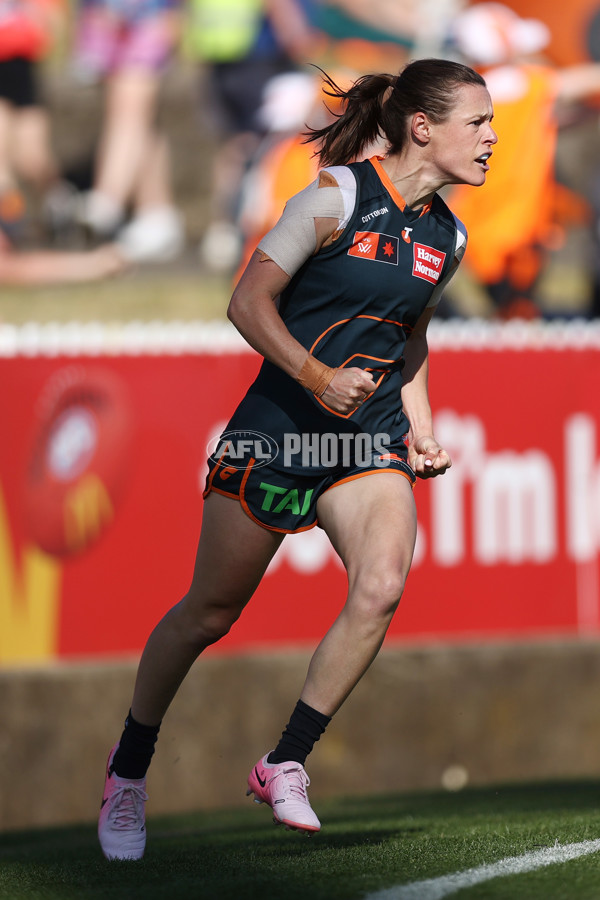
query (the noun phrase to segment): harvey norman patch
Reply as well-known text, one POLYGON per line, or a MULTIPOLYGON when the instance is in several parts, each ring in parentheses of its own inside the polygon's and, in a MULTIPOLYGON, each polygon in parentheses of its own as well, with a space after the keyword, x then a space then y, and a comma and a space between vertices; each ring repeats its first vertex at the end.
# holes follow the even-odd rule
POLYGON ((352 245, 348 251, 348 255, 380 262, 398 265, 398 256, 399 238, 395 236, 379 233, 357 231, 355 233, 352 245))
POLYGON ((418 243, 413 243, 413 276, 421 278, 434 284, 438 282, 441 274, 446 256, 446 253, 425 245, 418 243))

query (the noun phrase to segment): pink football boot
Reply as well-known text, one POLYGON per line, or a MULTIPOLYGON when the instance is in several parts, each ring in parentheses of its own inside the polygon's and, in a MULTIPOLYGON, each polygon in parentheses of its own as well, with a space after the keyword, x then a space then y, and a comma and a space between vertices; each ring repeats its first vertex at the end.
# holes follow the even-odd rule
POLYGON ((283 824, 289 829, 301 831, 310 835, 320 830, 321 824, 310 806, 306 789, 310 782, 309 778, 302 765, 292 761, 276 764, 267 763, 267 753, 253 768, 248 778, 247 796, 253 793, 255 803, 266 803, 272 808, 275 824, 283 824))
POLYGON ((144 805, 148 798, 145 791, 146 779, 132 779, 120 778, 112 769, 112 760, 119 744, 115 744, 108 757, 105 785, 98 826, 98 835, 102 850, 107 859, 138 860, 143 857, 146 843, 145 816, 144 805))

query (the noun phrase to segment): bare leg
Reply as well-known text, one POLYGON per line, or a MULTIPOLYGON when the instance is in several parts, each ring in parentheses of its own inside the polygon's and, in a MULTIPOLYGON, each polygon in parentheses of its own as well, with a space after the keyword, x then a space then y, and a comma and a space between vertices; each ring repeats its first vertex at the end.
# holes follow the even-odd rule
POLYGON ((256 589, 271 559, 281 543, 283 535, 263 529, 246 515, 237 501, 210 493, 205 502, 202 528, 191 587, 186 596, 163 617, 150 636, 141 658, 131 707, 133 716, 138 722, 148 725, 159 724, 192 664, 202 651, 227 633, 256 589))
POLYGON ((46 110, 39 107, 28 107, 15 114, 15 122, 13 148, 13 160, 16 171, 27 181, 33 184, 39 191, 45 191, 58 178, 58 165, 52 152, 50 130, 50 119, 46 110))
POLYGON ((95 189, 121 206, 125 205, 131 197, 141 167, 145 159, 153 134, 154 118, 158 89, 158 78, 154 73, 141 70, 124 70, 112 76, 107 83, 104 130, 101 141, 95 189))
POLYGON ((174 202, 171 181, 171 160, 168 142, 165 135, 153 132, 150 137, 137 181, 135 187, 134 202, 137 213, 157 208, 173 206, 174 202))
POLYGON ((15 182, 12 163, 12 145, 14 129, 14 122, 15 114, 10 104, 0 99, 0 191, 14 186, 15 182))
POLYGON ((311 661, 301 697, 306 704, 329 716, 336 712, 373 661, 379 650, 394 612, 399 602, 410 566, 416 537, 416 515, 412 490, 408 480, 399 474, 378 472, 332 488, 319 498, 318 507, 319 520, 345 565, 349 581, 349 592, 344 608, 319 645, 311 661))

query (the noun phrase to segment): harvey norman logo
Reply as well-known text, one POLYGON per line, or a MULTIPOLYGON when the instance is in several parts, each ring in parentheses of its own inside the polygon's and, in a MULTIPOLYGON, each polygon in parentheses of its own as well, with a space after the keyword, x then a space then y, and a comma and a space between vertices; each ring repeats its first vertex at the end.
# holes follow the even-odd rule
POLYGON ((413 276, 421 278, 434 284, 438 282, 441 274, 446 256, 446 253, 439 251, 434 248, 416 242, 413 246, 413 276))

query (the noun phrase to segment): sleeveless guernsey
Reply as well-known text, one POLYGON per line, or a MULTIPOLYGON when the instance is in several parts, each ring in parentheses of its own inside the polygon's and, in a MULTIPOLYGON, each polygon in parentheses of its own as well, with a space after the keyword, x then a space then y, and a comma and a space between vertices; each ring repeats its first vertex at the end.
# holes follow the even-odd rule
MULTIPOLYGON (((436 195, 431 204, 417 211, 408 208, 376 159, 349 165, 358 182, 355 209, 340 237, 305 262, 281 294, 279 312, 291 334, 319 360, 334 367, 359 367, 372 372, 377 388, 359 408, 346 416, 335 412, 275 365, 265 359, 258 375, 232 417, 224 434, 258 432, 269 437, 280 450, 267 466, 257 470, 268 487, 276 473, 285 477, 287 489, 294 477, 322 479, 321 490, 344 479, 355 470, 354 460, 348 457, 347 449, 369 437, 383 459, 390 456, 412 475, 403 441, 410 426, 400 404, 404 346, 437 285, 445 278, 454 262, 459 224, 442 199, 436 195), (308 436, 314 449, 316 437, 326 435, 330 449, 332 440, 339 442, 338 466, 331 465, 331 452, 324 462, 317 453, 283 453, 282 448, 298 447, 301 435, 308 436)), ((234 472, 227 472, 222 492, 236 494, 234 472)), ((207 490, 217 489, 215 464, 209 475, 207 490)), ((361 475, 382 464, 374 461, 361 475)), ((223 459, 221 466, 229 470, 228 460, 223 459)), ((257 515, 262 524, 273 527, 257 515)), ((303 530, 285 527, 279 530, 303 530)))

